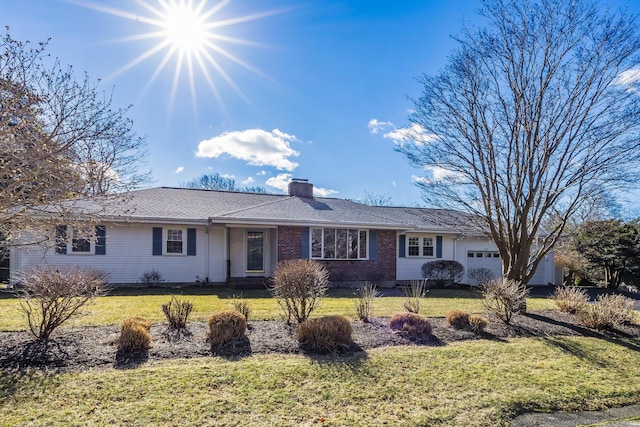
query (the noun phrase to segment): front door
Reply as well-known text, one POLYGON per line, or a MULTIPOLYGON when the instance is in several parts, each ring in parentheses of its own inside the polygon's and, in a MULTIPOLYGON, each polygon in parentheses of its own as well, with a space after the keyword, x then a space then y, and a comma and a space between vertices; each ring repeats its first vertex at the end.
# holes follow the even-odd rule
POLYGON ((253 274, 265 272, 264 265, 264 244, 265 240, 263 231, 247 231, 246 238, 246 273, 253 274))

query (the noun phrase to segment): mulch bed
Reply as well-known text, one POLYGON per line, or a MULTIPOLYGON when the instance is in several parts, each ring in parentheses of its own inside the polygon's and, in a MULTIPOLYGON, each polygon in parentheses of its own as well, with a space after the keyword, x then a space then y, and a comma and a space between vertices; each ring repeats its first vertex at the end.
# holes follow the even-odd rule
MULTIPOLYGON (((11 371, 23 371, 27 369, 35 369, 58 372, 68 372, 115 367, 122 369, 133 368, 149 361, 172 359, 219 356, 234 360, 254 354, 304 354, 317 357, 299 346, 295 336, 295 327, 286 325, 284 321, 251 321, 245 338, 225 345, 213 346, 206 341, 207 325, 203 322, 190 323, 187 330, 179 334, 168 330, 165 324, 154 324, 151 329, 153 339, 151 348, 147 351, 132 355, 116 355, 116 342, 119 332, 119 326, 86 327, 70 329, 60 329, 48 343, 34 341, 33 336, 26 332, 0 332, 0 369, 11 371)), ((444 318, 429 318, 433 328, 432 336, 423 339, 411 340, 388 329, 388 318, 376 318, 367 323, 353 321, 353 344, 341 354, 322 355, 318 357, 355 357, 372 348, 404 345, 421 346, 440 346, 459 341, 484 339, 499 340, 520 337, 569 336, 590 336, 604 338, 640 338, 640 325, 625 325, 613 331, 599 332, 576 325, 575 316, 553 310, 544 310, 514 317, 510 325, 505 325, 498 319, 489 317, 490 323, 485 332, 479 335, 471 331, 455 329, 448 325, 444 318)))

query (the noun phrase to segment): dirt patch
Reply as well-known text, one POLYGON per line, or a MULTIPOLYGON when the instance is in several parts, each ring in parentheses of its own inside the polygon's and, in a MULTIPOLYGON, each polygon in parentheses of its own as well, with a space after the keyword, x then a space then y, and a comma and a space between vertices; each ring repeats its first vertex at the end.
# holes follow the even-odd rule
MULTIPOLYGON (((190 323, 186 331, 179 334, 167 331, 167 324, 154 324, 151 329, 153 339, 151 348, 147 351, 132 355, 116 355, 116 342, 119 332, 119 326, 88 327, 59 330, 48 343, 36 342, 28 332, 0 332, 0 369, 11 370, 24 370, 30 368, 60 372, 79 371, 92 368, 133 368, 151 360, 219 356, 231 359, 237 359, 255 354, 306 354, 295 339, 295 328, 282 321, 253 321, 250 325, 245 338, 220 346, 212 346, 206 341, 207 325, 203 322, 190 323)), ((353 321, 353 345, 346 351, 346 355, 356 355, 373 348, 404 345, 421 346, 439 346, 458 341, 483 339, 502 340, 518 337, 569 336, 590 336, 602 338, 640 338, 640 325, 625 325, 613 331, 601 333, 577 325, 574 316, 554 310, 545 310, 514 317, 510 326, 492 317, 486 332, 480 335, 470 331, 453 329, 444 318, 429 318, 433 328, 432 336, 425 339, 412 341, 391 331, 386 318, 377 318, 368 323, 353 321)))

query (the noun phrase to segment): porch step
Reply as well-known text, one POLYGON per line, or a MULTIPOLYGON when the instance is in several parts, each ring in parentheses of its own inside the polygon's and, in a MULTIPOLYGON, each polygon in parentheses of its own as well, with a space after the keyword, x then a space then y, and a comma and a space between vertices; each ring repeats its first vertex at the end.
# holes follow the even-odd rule
POLYGON ((269 277, 229 277, 227 280, 227 284, 229 287, 241 289, 265 289, 269 282, 269 277))

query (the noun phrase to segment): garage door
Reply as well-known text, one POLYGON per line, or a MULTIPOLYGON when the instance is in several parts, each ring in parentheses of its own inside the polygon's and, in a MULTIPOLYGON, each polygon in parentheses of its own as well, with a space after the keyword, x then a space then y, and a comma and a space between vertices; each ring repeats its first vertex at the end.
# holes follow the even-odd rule
MULTIPOLYGON (((467 272, 472 269, 477 268, 485 268, 491 271, 492 275, 495 277, 502 277, 502 269, 501 260, 498 252, 488 251, 467 251, 467 272)), ((529 280, 529 284, 532 285, 546 284, 544 279, 545 275, 542 262, 538 267, 532 278, 529 280)), ((467 282, 472 283, 474 282, 471 278, 467 278, 467 282)))

